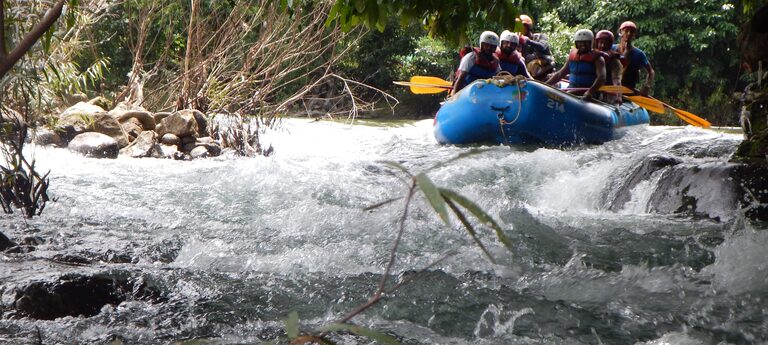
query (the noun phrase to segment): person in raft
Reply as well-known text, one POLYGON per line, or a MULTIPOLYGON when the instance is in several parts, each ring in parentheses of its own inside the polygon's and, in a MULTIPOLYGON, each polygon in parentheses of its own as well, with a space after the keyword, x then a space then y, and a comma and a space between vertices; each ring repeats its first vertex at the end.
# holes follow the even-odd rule
MULTIPOLYGON (((595 36, 596 49, 606 54, 604 57, 606 66, 606 84, 613 85, 621 85, 622 72, 623 68, 622 62, 622 56, 616 51, 612 49, 614 42, 614 36, 612 32, 608 30, 600 30, 595 36)), ((602 100, 608 103, 614 103, 621 99, 617 95, 608 93, 607 93, 602 94, 602 100)))
POLYGON ((655 72, 650 63, 645 53, 638 48, 633 46, 633 41, 636 39, 638 30, 636 24, 630 21, 626 21, 618 27, 621 38, 619 45, 613 45, 613 50, 617 50, 625 59, 624 70, 621 84, 631 89, 635 89, 640 78, 640 70, 645 69, 647 76, 644 84, 639 90, 641 95, 648 96, 655 77, 655 72))
POLYGON ((479 38, 480 48, 475 48, 463 57, 460 63, 451 94, 454 95, 467 85, 478 79, 487 79, 496 75, 500 70, 500 61, 494 54, 499 44, 499 38, 497 34, 491 31, 484 31, 479 38))
POLYGON ((542 81, 547 80, 548 75, 555 71, 555 63, 548 42, 548 38, 546 34, 542 33, 533 33, 534 22, 530 16, 524 14, 515 20, 522 23, 523 27, 523 31, 520 37, 519 49, 527 63, 527 68, 533 78, 542 81))
POLYGON ((556 72, 547 80, 547 84, 554 85, 567 75, 569 76, 569 87, 576 89, 588 88, 583 94, 584 100, 590 100, 597 94, 600 87, 605 83, 606 73, 604 53, 593 49, 594 36, 591 30, 585 29, 579 29, 574 35, 574 43, 575 47, 570 52, 568 56, 568 60, 562 68, 556 72))
POLYGON ((500 37, 500 47, 495 53, 500 62, 501 70, 509 73, 514 76, 521 75, 527 78, 531 78, 530 74, 527 69, 525 62, 525 60, 517 49, 519 42, 519 36, 507 30, 505 30, 500 37))

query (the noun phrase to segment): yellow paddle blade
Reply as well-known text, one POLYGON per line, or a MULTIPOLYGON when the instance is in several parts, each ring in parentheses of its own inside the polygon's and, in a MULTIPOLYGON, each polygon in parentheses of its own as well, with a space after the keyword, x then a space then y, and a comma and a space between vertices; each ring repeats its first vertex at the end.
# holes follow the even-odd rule
POLYGON ((600 86, 599 90, 605 92, 615 93, 626 94, 632 94, 635 92, 634 91, 624 86, 620 85, 605 85, 601 87, 600 86))
POLYGON ((709 128, 712 124, 710 122, 692 113, 683 110, 670 107, 674 112, 679 117, 684 121, 694 126, 705 128, 709 128))
POLYGON ((453 88, 450 86, 437 86, 426 84, 413 83, 409 82, 399 81, 392 82, 397 85, 406 86, 410 86, 411 93, 418 94, 434 94, 444 92, 453 88))
POLYGON ((635 103, 639 106, 644 108, 650 111, 655 113, 664 114, 665 112, 663 103, 657 100, 642 96, 626 96, 626 98, 635 103))
POLYGON ((437 77, 427 76, 412 76, 410 80, 411 83, 426 84, 433 86, 448 86, 450 87, 454 84, 451 82, 437 77))

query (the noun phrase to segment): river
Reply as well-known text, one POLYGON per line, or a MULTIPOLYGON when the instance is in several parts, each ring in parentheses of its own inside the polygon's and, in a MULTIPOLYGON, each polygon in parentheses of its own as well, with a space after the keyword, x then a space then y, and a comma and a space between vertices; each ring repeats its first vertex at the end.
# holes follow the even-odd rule
MULTIPOLYGON (((0 344, 105 344, 117 338, 126 344, 163 344, 198 338, 212 344, 253 344, 280 335, 289 312, 297 312, 303 329, 312 329, 333 322, 368 299, 376 289, 388 261, 404 205, 403 199, 366 212, 363 208, 407 194, 407 179, 380 161, 396 161, 416 174, 473 148, 436 145, 430 120, 381 126, 286 119, 280 128, 261 136, 276 152, 268 157, 184 161, 120 158, 113 160, 83 158, 60 148, 34 148, 39 171, 51 170, 50 194, 58 200, 48 204, 42 215, 25 222, 19 215, 3 216, 0 226, 11 239, 37 235, 45 241, 29 254, 0 254, 3 312, 0 322, 0 344), (71 274, 123 277, 152 288, 160 298, 137 298, 102 307, 96 315, 39 320, 13 314, 14 287, 71 274), (61 254, 87 258, 87 264, 61 263, 61 254)), ((394 336, 403 344, 768 344, 768 233, 765 226, 744 221, 743 214, 718 198, 716 180, 697 204, 710 215, 661 212, 652 197, 659 173, 628 188, 620 189, 638 163, 658 154, 696 165, 725 164, 742 136, 688 127, 633 127, 620 139, 601 145, 560 149, 497 146, 426 172, 435 185, 452 189, 477 203, 499 223, 513 244, 505 249, 492 230, 479 225, 477 234, 497 262, 491 264, 454 217, 446 227, 419 194, 411 206, 390 283, 415 275, 415 279, 352 320, 355 324, 394 336), (425 272, 420 271, 448 253, 454 254, 425 272)), ((371 340, 348 333, 331 337, 339 344, 370 344, 371 340)))

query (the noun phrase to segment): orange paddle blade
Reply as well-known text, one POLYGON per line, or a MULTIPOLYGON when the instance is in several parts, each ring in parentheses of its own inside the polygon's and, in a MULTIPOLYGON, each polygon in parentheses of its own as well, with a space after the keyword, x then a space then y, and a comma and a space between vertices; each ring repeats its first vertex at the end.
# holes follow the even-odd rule
POLYGON ((644 108, 652 112, 662 114, 666 113, 663 103, 657 100, 642 96, 627 96, 626 98, 635 103, 639 106, 644 108))
POLYGON ((411 83, 423 84, 427 84, 431 86, 447 86, 452 87, 453 83, 449 81, 437 77, 427 76, 412 76, 410 80, 411 83))
POLYGON ((397 85, 405 86, 409 86, 412 93, 417 94, 434 94, 444 92, 453 88, 449 86, 438 86, 427 84, 423 84, 415 83, 400 81, 394 81, 393 83, 397 85))
POLYGON ((632 94, 635 92, 634 91, 624 86, 620 85, 605 85, 601 87, 600 86, 599 90, 605 92, 613 93, 626 94, 632 94))
POLYGON ((711 123, 708 121, 692 113, 683 110, 670 107, 678 117, 679 117, 684 121, 694 126, 705 128, 711 127, 711 123))

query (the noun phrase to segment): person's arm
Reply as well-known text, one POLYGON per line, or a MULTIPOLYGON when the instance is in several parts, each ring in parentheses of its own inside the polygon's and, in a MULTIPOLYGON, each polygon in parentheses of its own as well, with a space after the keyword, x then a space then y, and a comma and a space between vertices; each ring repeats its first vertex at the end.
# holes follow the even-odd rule
POLYGON ((566 63, 563 67, 552 75, 546 82, 546 84, 553 85, 560 81, 562 77, 568 74, 569 70, 568 68, 568 64, 566 63))
POLYGON ((521 65, 522 71, 522 75, 529 79, 533 78, 531 76, 531 75, 528 70, 525 62, 524 59, 520 59, 522 60, 518 63, 521 65))
POLYGON ((452 96, 460 91, 465 85, 464 81, 466 77, 467 72, 460 70, 459 70, 456 76, 456 80, 454 82, 453 87, 449 95, 450 96, 452 96))
POLYGON ((640 94, 647 97, 648 96, 655 77, 655 72, 650 63, 651 62, 648 62, 645 67, 647 73, 647 77, 644 85, 642 86, 640 90, 640 94))
POLYGON ((474 64, 474 52, 470 52, 464 56, 461 60, 453 87, 449 96, 451 96, 459 92, 462 88, 466 86, 465 81, 467 74, 474 64))
POLYGON ((600 87, 604 85, 605 81, 606 72, 605 71, 605 61, 602 57, 598 57, 595 61, 595 68, 597 77, 591 87, 584 93, 583 97, 585 100, 589 100, 598 92, 600 87))

